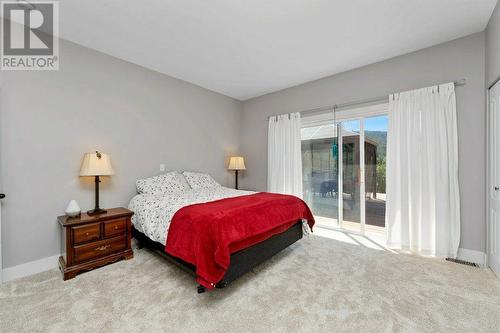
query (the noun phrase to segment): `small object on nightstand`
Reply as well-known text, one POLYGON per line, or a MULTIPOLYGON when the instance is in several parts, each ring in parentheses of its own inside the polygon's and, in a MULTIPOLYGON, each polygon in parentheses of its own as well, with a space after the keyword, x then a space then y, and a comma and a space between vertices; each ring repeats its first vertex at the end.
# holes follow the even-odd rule
POLYGON ((96 268, 123 259, 129 259, 133 258, 133 252, 131 246, 131 218, 133 212, 124 208, 113 208, 104 213, 97 215, 90 215, 84 212, 80 217, 59 216, 57 219, 59 224, 64 228, 66 260, 61 256, 59 259, 59 267, 63 275, 64 280, 74 278, 78 273, 96 268))
POLYGON ((246 170, 246 168, 244 162, 244 158, 242 157, 231 157, 230 160, 228 168, 228 170, 234 170, 235 172, 235 189, 238 189, 238 171, 241 170, 246 170))
POLYGON ((81 210, 78 204, 75 200, 71 200, 68 205, 65 211, 66 215, 70 217, 76 217, 80 215, 81 214, 81 210))

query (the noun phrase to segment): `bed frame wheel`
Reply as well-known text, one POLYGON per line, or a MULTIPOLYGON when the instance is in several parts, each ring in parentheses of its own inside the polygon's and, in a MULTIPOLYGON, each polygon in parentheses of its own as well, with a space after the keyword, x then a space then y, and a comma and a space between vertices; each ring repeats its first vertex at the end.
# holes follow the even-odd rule
POLYGON ((223 282, 219 282, 216 286, 216 288, 221 289, 226 287, 228 283, 227 281, 221 281, 223 282))
POLYGON ((136 245, 139 250, 143 248, 144 246, 144 242, 137 237, 134 237, 136 245))
POLYGON ((204 293, 206 290, 204 286, 200 285, 197 287, 197 290, 198 294, 204 293))

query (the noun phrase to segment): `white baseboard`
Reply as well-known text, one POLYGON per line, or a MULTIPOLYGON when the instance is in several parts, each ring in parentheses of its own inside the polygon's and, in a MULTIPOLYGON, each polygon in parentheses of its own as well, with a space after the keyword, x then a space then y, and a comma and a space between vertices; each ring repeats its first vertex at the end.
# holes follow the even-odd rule
POLYGON ((52 269, 58 267, 58 261, 60 254, 44 258, 34 261, 11 267, 3 269, 3 275, 2 273, 3 282, 11 281, 19 278, 31 275, 52 269))
POLYGON ((488 262, 490 269, 494 272, 498 279, 500 279, 500 265, 498 265, 495 261, 490 258, 489 258, 488 262))
POLYGON ((486 265, 486 253, 479 251, 461 248, 458 249, 457 259, 475 263, 481 266, 481 267, 485 267, 486 265))
MULTIPOLYGON (((54 255, 54 256, 43 258, 38 260, 15 266, 3 269, 3 282, 11 281, 23 277, 35 274, 58 267, 58 259, 60 255, 54 255)), ((459 247, 457 258, 463 260, 479 264, 481 267, 485 267, 486 263, 486 255, 484 252, 460 248, 459 247)))

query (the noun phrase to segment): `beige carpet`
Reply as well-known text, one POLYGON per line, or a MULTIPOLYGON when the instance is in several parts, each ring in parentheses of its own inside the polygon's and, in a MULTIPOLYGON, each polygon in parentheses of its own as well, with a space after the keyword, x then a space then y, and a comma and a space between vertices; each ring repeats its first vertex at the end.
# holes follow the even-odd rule
POLYGON ((196 332, 285 332, 306 331, 371 332, 500 332, 500 283, 490 271, 438 260, 380 251, 317 236, 311 236, 302 240, 225 289, 198 295, 195 282, 191 277, 157 255, 146 250, 136 250, 134 259, 113 264, 79 276, 64 283, 58 271, 53 270, 5 284, 0 289, 0 332, 196 332))

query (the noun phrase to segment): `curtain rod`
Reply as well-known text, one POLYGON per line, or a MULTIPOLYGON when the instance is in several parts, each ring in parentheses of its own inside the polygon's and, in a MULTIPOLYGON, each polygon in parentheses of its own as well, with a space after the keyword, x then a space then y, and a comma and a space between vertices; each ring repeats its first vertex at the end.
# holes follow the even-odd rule
MULTIPOLYGON (((372 98, 337 104, 311 109, 300 111, 299 112, 301 115, 326 111, 332 111, 336 109, 342 109, 360 105, 381 103, 384 102, 388 102, 390 93, 389 95, 372 98)), ((466 85, 466 80, 465 78, 453 82, 456 87, 466 85)), ((269 120, 270 116, 266 116, 266 120, 269 120)), ((272 116, 277 116, 276 114, 272 116)))

